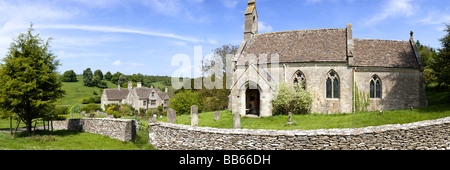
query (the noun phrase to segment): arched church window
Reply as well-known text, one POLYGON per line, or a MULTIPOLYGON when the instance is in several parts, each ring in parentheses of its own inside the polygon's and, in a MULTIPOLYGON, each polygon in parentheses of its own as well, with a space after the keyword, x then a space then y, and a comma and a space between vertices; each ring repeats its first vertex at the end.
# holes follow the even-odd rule
POLYGON ((374 75, 371 80, 370 83, 370 98, 381 98, 381 81, 379 77, 375 75, 374 75))
POLYGON ((326 98, 335 99, 339 99, 340 95, 339 97, 340 87, 340 83, 338 75, 334 70, 333 70, 329 72, 326 81, 326 98))
POLYGON ((298 71, 297 71, 294 76, 294 77, 293 81, 294 85, 302 85, 300 86, 304 89, 306 89, 306 79, 304 74, 302 73, 304 72, 298 71))

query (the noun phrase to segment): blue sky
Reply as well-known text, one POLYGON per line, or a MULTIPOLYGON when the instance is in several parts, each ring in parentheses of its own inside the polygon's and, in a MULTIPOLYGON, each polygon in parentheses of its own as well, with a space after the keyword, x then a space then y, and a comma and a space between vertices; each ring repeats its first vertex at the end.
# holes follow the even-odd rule
MULTIPOLYGON (((247 0, 60 0, 0 0, 0 57, 4 57, 13 38, 26 31, 32 21, 37 32, 40 33, 42 38, 53 37, 52 50, 58 57, 62 64, 58 71, 75 70, 76 74, 81 74, 83 70, 89 67, 93 70, 100 69, 105 73, 110 70, 113 74, 118 71, 127 74, 141 73, 147 75, 164 75, 171 76, 179 67, 171 66, 172 57, 178 54, 185 54, 191 57, 194 63, 194 46, 202 46, 202 56, 210 54, 213 49, 225 44, 239 45, 243 39, 244 21, 244 12, 247 6, 247 0)), ((401 40, 409 40, 409 30, 415 31, 414 38, 424 44, 436 48, 440 47, 439 39, 445 34, 443 30, 446 23, 450 23, 450 1, 446 0, 260 0, 255 0, 259 17, 259 33, 294 30, 336 28, 345 28, 347 23, 353 23, 353 38, 401 40)), ((196 74, 198 66, 194 65, 192 71, 192 75, 196 74)))

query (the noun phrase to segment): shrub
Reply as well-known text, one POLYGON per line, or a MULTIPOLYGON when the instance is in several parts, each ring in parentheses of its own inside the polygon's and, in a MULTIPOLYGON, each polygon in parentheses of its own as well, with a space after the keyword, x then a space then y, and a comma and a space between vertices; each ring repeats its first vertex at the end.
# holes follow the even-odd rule
POLYGON ((112 114, 114 117, 114 118, 118 118, 122 117, 122 113, 121 113, 117 111, 113 111, 112 114))
POLYGON ((190 110, 191 106, 196 105, 200 106, 199 107, 199 112, 201 112, 202 108, 203 108, 200 101, 201 97, 201 95, 200 93, 189 90, 184 90, 180 92, 179 92, 172 97, 170 101, 170 107, 174 109, 175 109, 177 114, 190 114, 190 110))
POLYGON ((124 104, 120 107, 119 112, 123 115, 132 115, 134 111, 134 108, 131 106, 124 104))
POLYGON ((302 88, 300 85, 297 85, 291 86, 284 82, 280 83, 276 92, 274 95, 272 103, 273 105, 273 114, 276 115, 285 114, 285 115, 291 112, 294 114, 306 114, 309 110, 311 106, 312 102, 312 97, 311 93, 302 88))
POLYGON ((74 105, 70 108, 70 113, 81 113, 81 109, 82 109, 80 105, 76 104, 74 105))
POLYGON ((146 116, 148 116, 152 117, 154 113, 155 114, 158 114, 159 113, 158 109, 152 108, 153 109, 148 109, 146 113, 146 116))
POLYGON ((87 104, 89 105, 84 105, 86 106, 82 107, 81 111, 91 112, 89 111, 93 110, 95 111, 96 110, 101 110, 101 109, 100 105, 94 104, 87 104))

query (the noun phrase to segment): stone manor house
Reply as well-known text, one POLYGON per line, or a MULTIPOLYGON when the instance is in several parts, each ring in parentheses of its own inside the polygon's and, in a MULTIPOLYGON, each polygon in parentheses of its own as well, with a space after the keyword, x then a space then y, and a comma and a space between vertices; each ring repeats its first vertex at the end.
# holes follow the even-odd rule
POLYGON ((276 85, 280 82, 295 83, 302 83, 313 96, 313 101, 310 113, 351 113, 355 111, 354 100, 355 96, 354 91, 356 87, 370 97, 370 104, 367 110, 388 110, 427 106, 427 97, 425 93, 425 86, 423 76, 424 65, 418 51, 411 31, 409 41, 380 40, 376 39, 360 39, 352 37, 352 24, 347 24, 346 28, 330 29, 299 30, 258 34, 258 17, 255 0, 250 0, 245 13, 245 24, 244 39, 233 60, 233 83, 231 89, 230 100, 231 111, 239 113, 243 116, 251 114, 261 117, 272 116, 272 100, 276 85), (278 56, 278 66, 274 67, 271 59, 274 55, 278 56), (278 81, 272 78, 278 76, 278 81), (261 60, 262 55, 267 59, 261 60), (263 63, 267 67, 260 67, 263 63))
POLYGON ((161 106, 165 109, 167 109, 170 98, 168 94, 168 88, 166 87, 164 92, 157 88, 153 88, 153 86, 150 88, 146 87, 142 87, 142 83, 140 82, 137 83, 137 87, 132 87, 132 82, 128 82, 128 88, 124 89, 125 88, 120 88, 120 84, 117 89, 104 89, 101 99, 101 108, 105 111, 105 105, 112 104, 127 104, 133 107, 138 110, 142 108, 145 110, 151 109, 155 109, 159 106, 161 106))

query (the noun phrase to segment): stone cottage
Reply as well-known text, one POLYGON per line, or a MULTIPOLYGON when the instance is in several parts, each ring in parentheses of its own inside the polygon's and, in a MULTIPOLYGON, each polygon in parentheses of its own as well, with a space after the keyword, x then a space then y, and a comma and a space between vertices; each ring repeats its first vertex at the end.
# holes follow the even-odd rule
POLYGON ((302 83, 305 89, 312 93, 313 101, 310 113, 351 113, 355 111, 354 103, 356 87, 371 98, 368 110, 388 110, 427 106, 427 98, 425 94, 425 86, 423 76, 424 65, 418 51, 411 31, 409 41, 382 40, 372 39, 360 39, 352 37, 352 24, 347 24, 346 28, 330 29, 300 30, 258 34, 258 15, 255 0, 250 0, 245 13, 245 24, 244 39, 233 59, 233 83, 231 89, 230 99, 232 111, 243 115, 272 116, 272 101, 276 86, 279 82, 296 83, 302 83))
POLYGON ((153 88, 153 86, 150 88, 146 87, 142 87, 142 83, 140 82, 137 83, 137 87, 132 87, 132 82, 128 82, 128 88, 126 89, 120 88, 120 86, 116 89, 104 89, 101 99, 101 106, 104 111, 105 109, 105 105, 112 104, 126 104, 130 105, 136 109, 141 109, 141 108, 145 110, 150 109, 155 109, 159 106, 161 106, 165 109, 167 109, 170 98, 168 94, 168 88, 166 87, 164 92, 157 88, 153 88))

